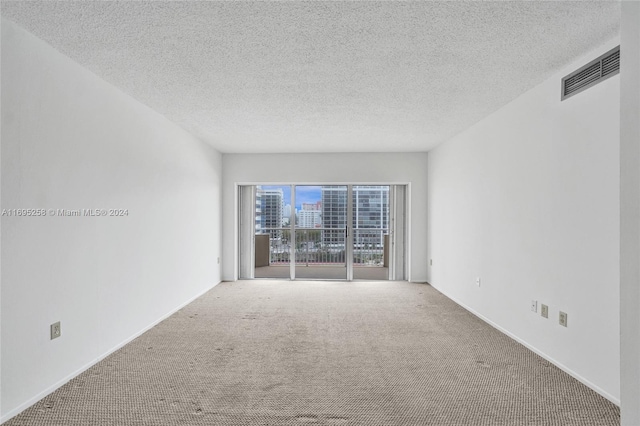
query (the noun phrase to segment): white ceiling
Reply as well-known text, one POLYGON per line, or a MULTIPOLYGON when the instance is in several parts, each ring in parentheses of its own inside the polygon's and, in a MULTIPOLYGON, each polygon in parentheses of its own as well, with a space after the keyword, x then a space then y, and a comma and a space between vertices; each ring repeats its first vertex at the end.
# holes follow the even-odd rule
POLYGON ((2 2, 2 15, 20 25, 98 75, 117 86, 223 152, 373 152, 426 151, 462 131, 531 88, 573 60, 619 34, 620 6, 619 1, 485 2, 438 1, 412 2, 173 2, 158 1, 2 2))

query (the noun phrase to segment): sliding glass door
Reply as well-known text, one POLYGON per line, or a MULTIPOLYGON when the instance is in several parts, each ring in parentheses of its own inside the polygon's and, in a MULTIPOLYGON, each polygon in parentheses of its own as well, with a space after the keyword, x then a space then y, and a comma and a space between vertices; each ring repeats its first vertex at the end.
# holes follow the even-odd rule
POLYGON ((405 269, 405 228, 406 221, 404 217, 405 186, 396 185, 262 185, 258 186, 241 186, 238 191, 240 203, 239 216, 240 278, 254 278, 364 280, 404 279, 405 269))
POLYGON ((252 278, 290 278, 293 241, 290 222, 296 215, 292 215, 288 201, 291 197, 291 185, 271 185, 269 186, 254 186, 254 193, 254 249, 254 273, 252 278))
POLYGON ((296 185, 294 195, 296 210, 296 220, 292 227, 296 242, 294 277, 298 279, 328 279, 347 280, 347 243, 348 193, 348 186, 344 185, 319 186, 301 185, 296 185))
POLYGON ((389 276, 389 249, 390 245, 389 232, 389 186, 385 185, 352 186, 352 191, 353 279, 374 280, 387 280, 389 276))

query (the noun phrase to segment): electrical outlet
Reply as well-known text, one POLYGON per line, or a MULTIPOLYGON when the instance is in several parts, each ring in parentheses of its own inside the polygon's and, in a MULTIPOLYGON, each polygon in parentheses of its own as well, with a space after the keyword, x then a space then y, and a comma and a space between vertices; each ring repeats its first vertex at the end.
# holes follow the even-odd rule
POLYGON ((536 300, 532 300, 531 303, 531 311, 533 312, 537 312, 537 310, 538 302, 536 300))
POLYGON ((217 264, 220 264, 220 257, 217 257, 217 264))
POLYGON ((481 281, 480 277, 477 277, 476 280, 476 284, 479 288, 480 286, 481 281))
POLYGON ((541 304, 541 316, 545 318, 548 318, 548 306, 544 304, 541 304))
POLYGON ((568 323, 568 317, 567 313, 560 311, 559 314, 559 324, 562 326, 567 327, 568 323))
POLYGON ((61 325, 59 321, 50 325, 50 339, 52 340, 57 338, 61 336, 61 325))
POLYGON ((434 265, 433 264, 433 260, 431 258, 430 260, 430 266, 434 265))

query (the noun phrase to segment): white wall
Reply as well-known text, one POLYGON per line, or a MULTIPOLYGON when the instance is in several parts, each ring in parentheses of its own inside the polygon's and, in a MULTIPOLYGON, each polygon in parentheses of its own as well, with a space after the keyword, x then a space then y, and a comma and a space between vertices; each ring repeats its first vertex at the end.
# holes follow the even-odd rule
POLYGON ((620 399, 619 346, 619 122, 620 77, 615 76, 565 101, 560 102, 560 78, 618 44, 616 40, 594 51, 461 134, 430 152, 428 161, 429 253, 434 265, 429 268, 429 281, 437 289, 551 360, 615 402, 620 399), (530 310, 531 299, 549 305, 549 320, 530 310), (568 328, 562 327, 557 323, 560 309, 568 314, 568 328), (476 286, 476 277, 482 278, 480 287, 476 286))
POLYGON ((426 266, 424 262, 426 255, 426 201, 427 179, 426 166, 427 160, 426 153, 360 153, 350 154, 223 154, 223 245, 225 256, 223 260, 223 280, 233 280, 237 278, 237 254, 234 225, 237 205, 235 194, 237 183, 307 183, 311 184, 326 183, 411 183, 411 264, 410 279, 417 282, 426 281, 426 266))
POLYGON ((2 208, 89 209, 128 209, 127 217, 2 217, 2 323, 2 420, 7 419, 134 336, 219 282, 220 227, 221 157, 216 151, 9 21, 2 20, 2 208), (49 340, 49 324, 61 320, 62 338, 49 340))
POLYGON ((621 273, 620 296, 621 322, 621 425, 626 426, 637 426, 640 422, 640 239, 640 119, 640 42, 640 3, 626 1, 622 3, 621 26, 621 50, 622 56, 620 81, 621 89, 621 150, 620 154, 621 176, 621 273))

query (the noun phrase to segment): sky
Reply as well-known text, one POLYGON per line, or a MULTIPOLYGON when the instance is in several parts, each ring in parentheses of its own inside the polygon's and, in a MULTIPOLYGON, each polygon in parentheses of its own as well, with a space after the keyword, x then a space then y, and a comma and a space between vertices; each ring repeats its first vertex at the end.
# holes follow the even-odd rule
MULTIPOLYGON (((317 201, 321 201, 321 186, 296 186, 296 207, 300 211, 302 203, 316 203, 317 201)), ((291 205, 291 191, 289 185, 285 185, 283 186, 261 186, 265 189, 282 189, 284 196, 284 204, 287 205, 287 204, 291 205)))

